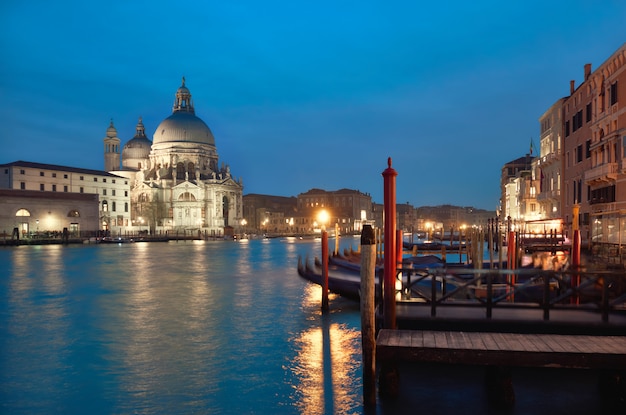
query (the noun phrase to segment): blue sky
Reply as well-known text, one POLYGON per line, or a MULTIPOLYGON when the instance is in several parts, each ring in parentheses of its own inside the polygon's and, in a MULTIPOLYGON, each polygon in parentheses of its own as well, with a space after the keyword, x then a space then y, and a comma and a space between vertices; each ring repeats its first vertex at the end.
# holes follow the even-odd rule
POLYGON ((0 7, 0 123, 0 163, 22 160, 98 169, 104 168, 102 140, 112 117, 123 144, 133 137, 138 117, 142 116, 149 139, 160 122, 170 114, 175 92, 185 75, 199 117, 213 130, 220 159, 244 182, 244 192, 293 196, 315 187, 330 190, 349 188, 371 194, 375 202, 382 203, 383 183, 381 174, 391 156, 397 173, 397 201, 417 206, 449 203, 495 210, 499 197, 499 175, 502 164, 527 154, 531 137, 539 147, 539 117, 558 99, 569 94, 569 80, 582 83, 584 63, 591 63, 594 70, 626 41, 626 1, 614 0, 439 1, 200 1, 196 2, 134 1, 4 1, 0 7))

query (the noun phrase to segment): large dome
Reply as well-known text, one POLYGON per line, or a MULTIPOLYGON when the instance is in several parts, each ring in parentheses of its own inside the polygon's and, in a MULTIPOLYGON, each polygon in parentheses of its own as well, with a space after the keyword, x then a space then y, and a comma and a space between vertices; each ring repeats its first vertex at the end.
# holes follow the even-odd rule
POLYGON ((208 126, 199 118, 192 113, 179 111, 174 113, 160 123, 153 136, 153 144, 172 142, 189 142, 207 144, 215 147, 214 137, 208 126))
POLYGON ((215 141, 212 133, 208 126, 200 119, 195 116, 195 112, 191 94, 189 90, 185 85, 185 79, 183 76, 182 84, 177 90, 173 107, 173 113, 158 126, 153 136, 153 143, 157 144, 171 142, 185 142, 205 144, 215 146, 215 141))

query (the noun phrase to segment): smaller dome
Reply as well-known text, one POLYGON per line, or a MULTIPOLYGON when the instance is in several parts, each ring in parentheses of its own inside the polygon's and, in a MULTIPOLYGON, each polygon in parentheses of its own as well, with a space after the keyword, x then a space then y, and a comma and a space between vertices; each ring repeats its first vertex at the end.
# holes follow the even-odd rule
POLYGON ((134 137, 125 144, 122 153, 123 166, 128 167, 132 167, 135 163, 128 163, 133 159, 148 159, 151 149, 152 142, 145 136, 145 129, 140 116, 136 129, 136 133, 134 137))

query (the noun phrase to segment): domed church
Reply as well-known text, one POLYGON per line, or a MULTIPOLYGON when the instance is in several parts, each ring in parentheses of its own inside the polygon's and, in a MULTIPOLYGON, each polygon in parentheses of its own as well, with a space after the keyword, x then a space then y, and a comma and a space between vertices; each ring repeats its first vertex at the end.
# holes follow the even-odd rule
POLYGON ((176 91, 172 114, 161 122, 154 132, 152 142, 146 137, 143 121, 139 118, 134 137, 123 146, 120 171, 119 142, 112 120, 104 139, 105 145, 105 170, 131 179, 131 222, 136 229, 150 229, 151 233, 169 231, 192 233, 199 231, 208 236, 223 236, 227 227, 236 227, 242 217, 242 204, 243 182, 232 178, 229 165, 219 165, 214 136, 205 122, 196 116, 191 94, 183 77, 181 86, 176 91))

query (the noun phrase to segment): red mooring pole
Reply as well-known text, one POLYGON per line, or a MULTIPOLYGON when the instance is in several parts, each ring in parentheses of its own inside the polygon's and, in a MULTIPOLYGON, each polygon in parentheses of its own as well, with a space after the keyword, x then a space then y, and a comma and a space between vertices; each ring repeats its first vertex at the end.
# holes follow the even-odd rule
POLYGON ((397 172, 391 167, 392 161, 390 156, 388 159, 388 167, 382 174, 384 181, 384 276, 383 299, 383 322, 384 328, 391 329, 396 329, 395 287, 396 263, 396 234, 395 230, 396 220, 396 180, 397 172))
POLYGON ((322 311, 327 311, 329 308, 328 285, 328 271, 329 263, 328 240, 328 235, 327 231, 323 230, 322 233, 322 242, 321 246, 322 252, 322 306, 321 304, 322 311))

